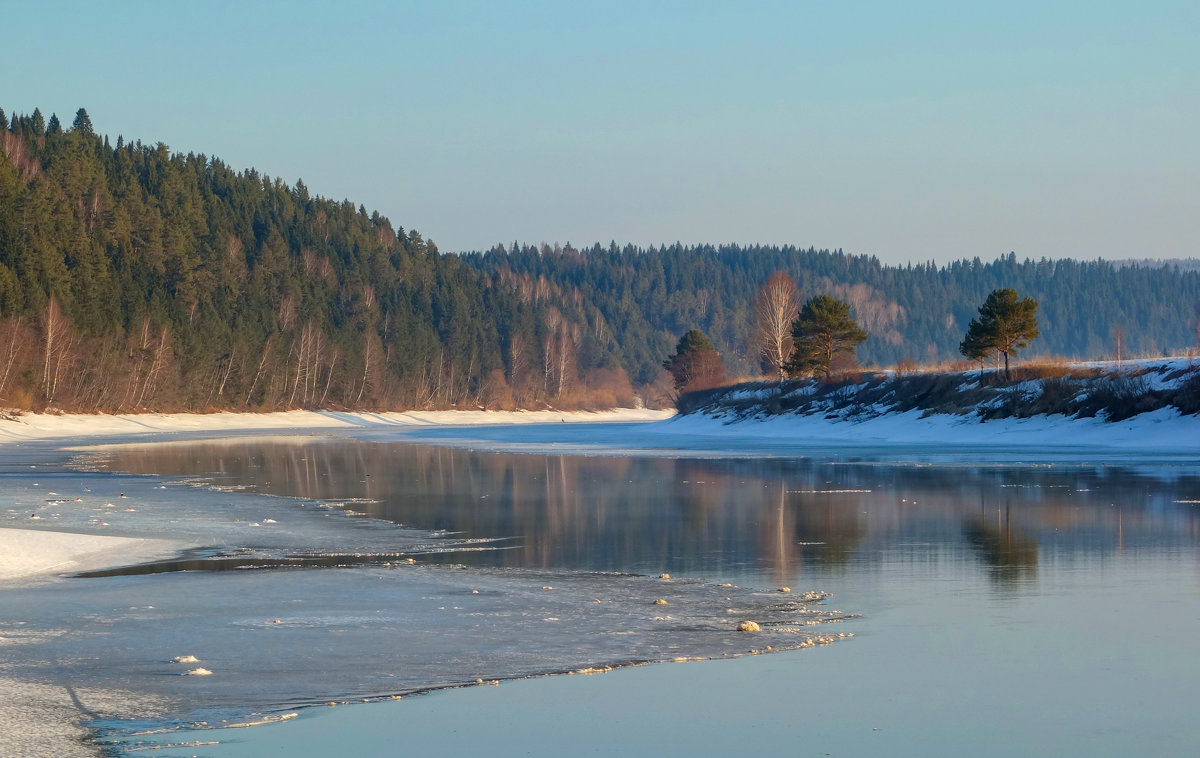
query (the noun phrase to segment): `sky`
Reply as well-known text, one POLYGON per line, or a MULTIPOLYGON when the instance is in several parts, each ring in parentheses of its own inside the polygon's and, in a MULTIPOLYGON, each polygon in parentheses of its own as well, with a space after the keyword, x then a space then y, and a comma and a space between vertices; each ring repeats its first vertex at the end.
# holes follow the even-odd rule
POLYGON ((85 106, 97 131, 220 158, 228 164, 303 183, 315 194, 353 201, 433 240, 445 252, 486 249, 497 243, 762 243, 846 250, 897 264, 979 257, 1172 258, 1200 255, 1200 2, 1026 2, 566 2, 84 2, 22 3, 5 11, 0 104, 7 113, 56 112, 65 125, 85 106))

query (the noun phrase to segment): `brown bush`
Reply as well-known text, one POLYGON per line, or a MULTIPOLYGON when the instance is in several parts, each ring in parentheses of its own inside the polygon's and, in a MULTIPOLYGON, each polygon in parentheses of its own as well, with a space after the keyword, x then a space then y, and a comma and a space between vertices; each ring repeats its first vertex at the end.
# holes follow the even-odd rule
POLYGON ((625 371, 621 368, 594 368, 588 372, 584 382, 592 403, 601 404, 604 408, 620 407, 635 407, 637 400, 636 395, 625 371))
POLYGON ((1039 379, 1058 378, 1074 375, 1077 373, 1066 358, 1053 356, 1047 356, 1014 368, 1012 372, 1013 379, 1018 381, 1039 379))
POLYGON ((895 371, 896 375, 900 377, 911 376, 920 373, 921 367, 915 359, 911 358, 903 358, 896 364, 895 371))
POLYGON ((485 409, 508 411, 515 410, 516 406, 512 391, 501 370, 495 368, 484 380, 479 393, 479 402, 485 409))

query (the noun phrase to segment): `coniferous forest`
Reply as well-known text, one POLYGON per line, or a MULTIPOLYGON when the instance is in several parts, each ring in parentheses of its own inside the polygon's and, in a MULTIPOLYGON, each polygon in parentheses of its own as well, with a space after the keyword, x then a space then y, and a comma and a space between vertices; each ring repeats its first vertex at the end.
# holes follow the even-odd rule
POLYGON ((869 336, 857 351, 862 365, 955 360, 968 323, 989 291, 1008 287, 1039 302, 1040 337, 1022 357, 1048 354, 1073 358, 1110 358, 1119 341, 1125 356, 1182 352, 1197 345, 1200 268, 1153 262, 1153 250, 1130 250, 1129 261, 1019 260, 1012 253, 989 263, 976 258, 947 265, 887 266, 872 257, 793 247, 686 246, 638 247, 511 244, 476 253, 442 254, 430 240, 350 201, 335 201, 251 169, 238 170, 213 157, 99 135, 82 108, 69 125, 40 114, 0 116, 0 407, 93 411, 315 408, 588 407, 668 402, 672 383, 661 366, 681 336, 696 327, 709 336, 731 377, 761 374, 751 335, 755 292, 773 271, 787 271, 805 298, 825 293, 846 301, 869 336))

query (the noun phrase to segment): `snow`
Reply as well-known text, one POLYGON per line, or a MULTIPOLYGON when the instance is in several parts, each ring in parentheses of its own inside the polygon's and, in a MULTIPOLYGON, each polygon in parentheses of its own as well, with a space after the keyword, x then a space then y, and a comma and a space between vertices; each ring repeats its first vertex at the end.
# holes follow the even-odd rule
POLYGON ((16 442, 66 439, 83 437, 136 436, 166 433, 271 430, 304 430, 374 428, 378 429, 429 426, 465 426, 512 425, 654 421, 670 417, 675 412, 644 409, 617 409, 603 412, 518 411, 512 412, 468 411, 424 411, 377 413, 363 412, 297 411, 269 413, 159 414, 24 414, 13 420, 0 420, 0 444, 16 442))
POLYGON ((6 528, 0 528, 0 586, 52 574, 70 573, 135 563, 174 555, 182 544, 171 540, 116 537, 64 532, 6 528))
POLYGON ((1024 419, 1011 418, 980 421, 978 417, 940 414, 922 417, 922 411, 885 414, 860 420, 829 419, 822 415, 784 416, 736 421, 695 414, 648 426, 647 433, 669 433, 674 436, 717 438, 749 444, 787 443, 803 447, 892 446, 900 448, 913 445, 982 449, 1073 450, 1088 448, 1103 452, 1145 453, 1155 451, 1200 455, 1200 416, 1181 416, 1176 409, 1166 408, 1113 424, 1097 418, 1075 419, 1059 416, 1041 416, 1024 419))

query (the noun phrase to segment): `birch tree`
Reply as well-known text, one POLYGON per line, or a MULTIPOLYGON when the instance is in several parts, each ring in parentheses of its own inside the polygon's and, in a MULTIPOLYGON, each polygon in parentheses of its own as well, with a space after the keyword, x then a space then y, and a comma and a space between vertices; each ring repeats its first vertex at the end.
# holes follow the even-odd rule
POLYGON ((764 366, 782 382, 785 374, 784 367, 791 355, 794 343, 791 333, 791 327, 799 312, 799 292, 793 277, 782 271, 773 272, 759 289, 755 305, 755 320, 754 343, 764 366))

